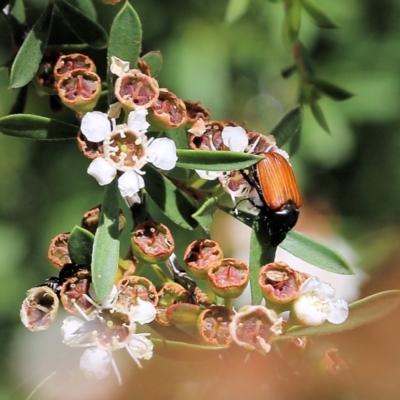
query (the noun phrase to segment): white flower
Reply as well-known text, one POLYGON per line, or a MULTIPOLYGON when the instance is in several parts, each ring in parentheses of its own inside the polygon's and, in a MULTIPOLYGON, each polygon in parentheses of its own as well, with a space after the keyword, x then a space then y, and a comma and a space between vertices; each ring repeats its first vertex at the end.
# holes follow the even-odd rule
POLYGON ((147 109, 140 107, 129 113, 127 124, 115 125, 115 120, 109 120, 106 114, 99 112, 89 112, 82 118, 81 131, 89 141, 102 144, 104 156, 94 159, 86 172, 95 177, 100 185, 107 185, 114 179, 118 171, 124 172, 118 180, 118 186, 123 197, 131 197, 144 187, 143 172, 141 170, 147 162, 151 162, 155 167, 165 170, 174 169, 177 160, 175 143, 168 138, 148 139, 146 135, 149 124, 146 120, 147 109))
POLYGON ((120 76, 129 72, 130 66, 130 65, 129 61, 124 61, 118 58, 119 57, 112 56, 111 59, 110 71, 114 74, 118 76, 120 76))
POLYGON ((308 326, 318 326, 325 322, 326 320, 334 324, 339 324, 343 322, 347 319, 349 312, 347 302, 342 299, 338 299, 334 300, 335 294, 335 290, 329 283, 321 281, 315 276, 313 276, 304 282, 299 292, 299 296, 295 301, 293 307, 294 312, 299 321, 308 326))
POLYGON ((138 304, 126 310, 116 303, 118 292, 114 286, 101 306, 97 304, 87 295, 87 299, 95 305, 95 309, 89 316, 80 311, 84 319, 72 316, 65 318, 62 326, 63 342, 72 347, 89 347, 83 354, 80 361, 80 369, 89 377, 93 377, 97 379, 102 379, 108 375, 112 367, 117 376, 119 383, 122 383, 120 374, 113 358, 112 352, 124 347, 140 368, 140 359, 148 360, 152 357, 153 349, 153 344, 147 337, 149 333, 136 333, 136 323, 145 324, 154 320, 156 313, 156 308, 150 303, 137 298, 138 304))

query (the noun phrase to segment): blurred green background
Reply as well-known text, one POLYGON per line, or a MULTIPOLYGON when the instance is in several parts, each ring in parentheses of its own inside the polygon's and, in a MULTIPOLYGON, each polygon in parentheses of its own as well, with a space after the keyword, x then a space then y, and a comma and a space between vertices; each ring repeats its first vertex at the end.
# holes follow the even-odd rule
MULTIPOLYGON (((301 186, 306 206, 322 205, 329 208, 329 217, 334 216, 334 227, 359 253, 362 267, 373 276, 373 282, 381 282, 382 276, 390 277, 389 282, 367 287, 366 292, 399 287, 395 270, 398 252, 400 209, 400 55, 400 2, 396 0, 335 0, 319 0, 318 4, 341 26, 335 30, 319 30, 304 13, 299 36, 315 60, 320 77, 344 87, 357 95, 348 101, 338 102, 325 98, 320 101, 332 133, 328 135, 316 123, 306 106, 299 152, 291 159, 301 186)), ((183 99, 199 100, 211 110, 213 119, 231 119, 264 133, 268 132, 283 114, 296 105, 298 83, 296 75, 284 81, 279 70, 292 64, 291 55, 285 50, 281 38, 283 5, 262 0, 251 0, 247 11, 242 18, 232 24, 224 23, 227 1, 201 0, 182 1, 172 0, 131 1, 142 21, 144 34, 143 53, 160 49, 164 57, 164 66, 158 78, 161 86, 167 87, 183 99)), ((0 135, 0 314, 1 334, 0 357, 0 399, 6 398, 21 381, 15 373, 16 354, 15 335, 25 338, 32 334, 24 331, 19 319, 19 308, 27 289, 40 283, 55 272, 46 259, 48 244, 55 235, 69 230, 80 221, 82 213, 101 201, 102 191, 95 180, 85 173, 90 162, 80 154, 74 141, 41 142, 26 141, 0 135)), ((51 111, 48 97, 38 97, 33 85, 29 85, 26 112, 49 116, 74 122, 74 114, 66 108, 56 114, 51 111)), ((0 68, 0 116, 8 115, 19 91, 8 89, 8 68, 0 68)), ((101 23, 108 30, 114 16, 120 8, 94 3, 101 23)), ((385 386, 381 399, 391 399, 397 388, 397 375, 390 374, 378 388, 385 386)), ((69 36, 68 28, 57 21, 53 27, 50 43, 59 43, 69 36)), ((45 1, 25 1, 30 19, 34 22, 45 1)), ((105 51, 92 51, 90 53, 104 73, 105 51)), ((375 398, 372 383, 371 390, 364 398, 375 398)))

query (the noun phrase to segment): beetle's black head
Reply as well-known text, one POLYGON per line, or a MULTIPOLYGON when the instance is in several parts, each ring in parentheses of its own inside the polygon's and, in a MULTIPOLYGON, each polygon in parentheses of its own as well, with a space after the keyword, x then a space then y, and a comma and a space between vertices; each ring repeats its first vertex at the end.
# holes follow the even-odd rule
POLYGON ((272 210, 267 207, 263 208, 260 212, 259 217, 263 222, 265 222, 270 239, 270 244, 275 247, 276 247, 285 239, 286 235, 294 226, 298 220, 299 212, 293 203, 290 201, 279 210, 272 210))

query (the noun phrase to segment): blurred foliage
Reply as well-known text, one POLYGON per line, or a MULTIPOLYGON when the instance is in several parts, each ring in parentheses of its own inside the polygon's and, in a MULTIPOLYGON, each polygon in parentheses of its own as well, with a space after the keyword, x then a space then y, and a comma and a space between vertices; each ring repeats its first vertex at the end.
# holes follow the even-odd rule
MULTIPOLYGON (((341 217, 340 231, 368 252, 364 267, 369 268, 380 259, 374 252, 389 251, 398 235, 397 227, 400 217, 400 171, 397 156, 400 146, 400 54, 398 50, 400 1, 319 0, 318 5, 333 17, 340 29, 319 29, 307 15, 302 16, 300 37, 318 68, 320 77, 347 89, 357 95, 346 102, 335 102, 327 97, 320 101, 331 132, 327 135, 317 124, 306 106, 299 150, 292 161, 306 201, 326 200, 341 217), (386 240, 384 246, 379 239, 381 231, 386 240)), ((281 70, 293 62, 281 39, 281 26, 284 14, 282 4, 259 0, 251 0, 243 16, 231 24, 225 22, 227 1, 192 0, 183 6, 180 0, 131 1, 141 19, 143 27, 143 53, 153 50, 162 50, 164 66, 158 77, 159 81, 183 98, 199 100, 211 110, 214 119, 231 119, 264 133, 268 132, 285 112, 296 104, 298 82, 295 75, 287 79, 282 79, 281 70)), ((3 371, 10 359, 9 344, 16 328, 21 328, 17 311, 27 289, 49 275, 49 264, 46 258, 47 248, 52 237, 79 222, 80 215, 100 201, 102 192, 96 181, 84 173, 89 163, 84 157, 77 156, 77 144, 73 141, 51 142, 32 142, 0 135, 0 272, 1 276, 0 319, 2 342, 0 349, 3 371)), ((9 90, 9 77, 7 67, 0 69, 0 117, 8 114, 20 90, 9 90)), ((47 116, 54 115, 46 98, 39 98, 31 84, 28 89, 27 112, 47 116)), ((113 7, 95 2, 100 24, 108 31, 120 5, 113 7)), ((49 44, 62 43, 71 32, 58 18, 53 25, 49 44)), ((45 2, 40 0, 27 0, 29 24, 37 18, 45 2)), ((105 70, 105 50, 91 50, 90 54, 100 69, 105 70)), ((8 372, 0 376, 0 399, 15 384, 9 381, 8 372)), ((64 108, 57 115, 57 119, 74 122, 74 113, 64 108)), ((0 40, 10 40, 6 35, 0 40)))

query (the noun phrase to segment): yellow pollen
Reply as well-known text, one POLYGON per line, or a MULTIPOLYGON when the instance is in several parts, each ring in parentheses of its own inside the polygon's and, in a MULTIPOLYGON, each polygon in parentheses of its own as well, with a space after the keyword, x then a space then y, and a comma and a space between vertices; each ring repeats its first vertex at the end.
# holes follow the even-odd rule
POLYGON ((110 328, 112 328, 114 324, 113 321, 107 321, 107 326, 110 328))

